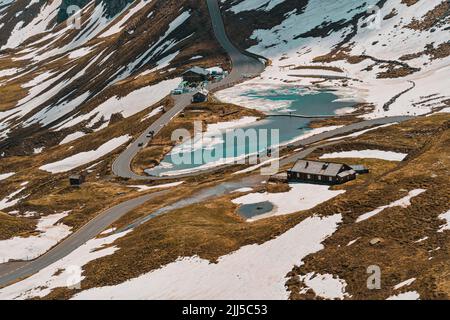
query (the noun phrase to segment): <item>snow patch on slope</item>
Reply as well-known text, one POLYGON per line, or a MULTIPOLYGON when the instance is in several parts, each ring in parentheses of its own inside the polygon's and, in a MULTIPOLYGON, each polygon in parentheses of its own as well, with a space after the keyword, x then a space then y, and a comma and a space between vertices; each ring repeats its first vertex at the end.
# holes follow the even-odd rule
POLYGON ((112 139, 105 143, 95 150, 84 152, 79 153, 59 161, 41 166, 39 169, 55 174, 69 171, 76 168, 94 161, 104 156, 113 151, 125 143, 129 141, 132 137, 128 135, 123 136, 112 139))
POLYGON ((319 159, 340 158, 365 158, 380 159, 390 161, 400 161, 404 160, 407 154, 394 152, 390 151, 374 150, 359 150, 357 151, 348 151, 329 153, 322 155, 319 159))
POLYGON ((153 271, 115 286, 95 288, 84 291, 76 295, 74 299, 222 299, 242 299, 246 300, 263 299, 287 299, 289 295, 285 287, 286 275, 294 265, 298 265, 305 257, 324 248, 322 242, 334 233, 342 219, 340 214, 326 217, 309 217, 296 226, 273 240, 264 243, 245 246, 234 252, 219 258, 217 263, 213 264, 206 260, 196 257, 184 258, 153 271))
POLYGON ((120 113, 125 118, 127 118, 142 111, 158 102, 165 97, 181 82, 181 78, 176 78, 174 79, 162 81, 156 84, 138 89, 130 93, 124 97, 120 97, 116 96, 112 97, 88 113, 83 115, 72 117, 56 130, 59 130, 69 128, 86 120, 90 120, 88 127, 91 127, 101 120, 105 122, 101 128, 107 127, 110 119, 113 114, 120 113))
POLYGON ((71 227, 67 226, 62 223, 57 222, 67 216, 69 212, 63 212, 61 213, 42 217, 37 224, 37 228, 36 231, 40 233, 35 236, 25 237, 15 237, 11 239, 0 241, 0 263, 5 263, 12 260, 33 260, 46 252, 60 241, 68 236, 71 232, 71 227))
POLYGON ((232 200, 233 203, 242 205, 258 203, 268 201, 272 203, 275 207, 273 211, 248 220, 251 221, 272 216, 283 215, 289 214, 313 208, 319 204, 327 201, 346 192, 343 190, 330 190, 329 186, 299 183, 290 183, 291 191, 280 193, 251 193, 232 200))
MULTIPOLYGON (((350 1, 315 0, 308 3, 304 11, 296 10, 285 14, 285 19, 279 24, 270 29, 255 29, 250 38, 258 43, 248 50, 271 59, 272 65, 267 67, 261 77, 249 81, 246 85, 277 84, 294 84, 308 86, 319 80, 336 76, 336 72, 324 69, 320 70, 293 69, 297 66, 329 66, 339 68, 343 71, 340 75, 343 79, 331 80, 320 86, 336 89, 341 97, 347 100, 372 103, 375 107, 374 111, 364 117, 371 118, 399 115, 421 115, 443 106, 442 101, 448 98, 449 79, 446 75, 450 69, 450 57, 433 60, 427 54, 405 62, 415 68, 422 70, 401 78, 383 79, 376 78, 378 73, 384 71, 378 65, 371 70, 365 69, 375 63, 369 59, 353 64, 343 60, 326 63, 317 63, 312 61, 317 57, 329 54, 340 42, 354 30, 351 26, 343 27, 336 31, 322 31, 322 37, 300 36, 312 30, 324 28, 328 25, 334 24, 338 27, 358 14, 363 14, 372 6, 377 4, 378 0, 368 0, 363 5, 350 1), (384 107, 392 98, 400 94, 386 111, 384 107), (433 94, 437 99, 431 103, 422 102, 433 94), (344 87, 341 82, 347 78, 348 85, 344 87), (310 74, 319 78, 309 78, 310 74)), ((367 55, 386 60, 397 60, 405 54, 414 54, 425 49, 426 45, 433 43, 437 46, 447 41, 445 25, 426 30, 413 30, 406 27, 414 19, 423 17, 426 13, 442 2, 442 0, 421 1, 408 7, 399 0, 387 1, 379 13, 381 22, 379 28, 371 28, 364 26, 366 19, 360 19, 357 23, 358 27, 357 32, 350 41, 350 56, 367 55), (394 9, 399 13, 387 20, 382 19, 394 9)), ((268 1, 245 0, 231 8, 237 12, 247 10, 261 10, 268 1)))
MULTIPOLYGON (((28 278, 5 288, 0 291, 0 300, 23 300, 38 297, 42 298, 51 293, 53 289, 61 287, 76 286, 78 283, 72 283, 73 275, 82 272, 81 268, 89 262, 112 254, 120 248, 113 246, 108 246, 133 230, 129 230, 125 232, 111 235, 103 238, 90 240, 86 243, 62 259, 54 263, 28 278)), ((85 277, 81 275, 80 280, 81 282, 85 277)))
POLYGON ((361 215, 357 218, 356 222, 360 222, 368 219, 378 214, 387 208, 398 207, 406 208, 411 205, 411 199, 427 191, 424 189, 414 189, 409 192, 408 195, 398 200, 391 203, 391 204, 380 207, 370 212, 361 215))

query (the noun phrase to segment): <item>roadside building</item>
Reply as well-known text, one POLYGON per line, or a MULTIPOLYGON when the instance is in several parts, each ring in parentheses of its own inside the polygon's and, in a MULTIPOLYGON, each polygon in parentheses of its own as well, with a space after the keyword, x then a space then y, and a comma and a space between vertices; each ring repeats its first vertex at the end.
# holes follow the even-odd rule
POLYGON ((351 165, 351 168, 358 174, 368 174, 370 172, 368 168, 363 165, 351 165))
POLYGON ((288 180, 291 181, 306 182, 335 185, 336 184, 341 184, 356 179, 356 171, 346 164, 325 162, 308 160, 303 159, 296 162, 292 169, 288 171, 288 180))
POLYGON ((195 103, 200 103, 208 101, 208 96, 209 92, 205 89, 202 89, 193 95, 192 102, 195 103))
POLYGON ((197 83, 207 81, 209 77, 209 72, 206 70, 200 67, 192 67, 192 68, 186 71, 182 74, 183 78, 183 80, 189 83, 197 83))
POLYGON ((69 178, 70 185, 74 187, 80 187, 85 181, 85 176, 82 174, 74 174, 76 175, 71 175, 69 178))

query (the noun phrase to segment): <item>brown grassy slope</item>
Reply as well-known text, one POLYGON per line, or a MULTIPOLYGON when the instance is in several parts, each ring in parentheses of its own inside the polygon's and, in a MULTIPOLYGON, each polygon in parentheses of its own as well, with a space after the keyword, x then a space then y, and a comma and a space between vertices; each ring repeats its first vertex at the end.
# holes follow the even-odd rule
POLYGON ((448 114, 437 114, 430 117, 422 117, 410 120, 405 123, 397 125, 393 125, 368 132, 358 137, 352 138, 348 138, 336 145, 318 149, 313 156, 336 151, 343 151, 367 149, 377 149, 388 150, 405 153, 412 153, 421 148, 429 139, 433 137, 437 130, 444 125, 449 119, 448 114))
POLYGON ((448 0, 443 0, 441 3, 429 11, 420 19, 415 19, 408 25, 406 27, 414 30, 423 31, 430 29, 443 19, 447 18, 450 7, 448 0))
MULTIPOLYGON (((103 210, 138 194, 137 190, 126 187, 120 179, 116 179, 112 176, 111 165, 118 153, 122 151, 126 144, 102 158, 66 173, 52 174, 39 170, 40 166, 66 158, 84 151, 94 150, 104 143, 113 138, 125 134, 129 134, 136 138, 155 118, 139 121, 152 110, 148 109, 128 119, 120 119, 111 124, 108 128, 88 135, 70 143, 45 149, 42 154, 27 156, 2 158, 0 162, 0 172, 17 172, 14 176, 0 183, 0 199, 19 189, 22 182, 29 181, 22 195, 29 195, 26 199, 8 210, 19 210, 23 212, 30 210, 38 212, 45 215, 68 210, 72 210, 71 214, 62 221, 76 229, 84 224, 90 219, 103 210), (90 169, 87 178, 87 183, 80 189, 70 187, 68 179, 70 174, 84 171, 95 163, 99 164, 90 169)), ((58 142, 63 137, 59 137, 58 142)))
POLYGON ((33 221, 28 219, 12 217, 0 211, 0 240, 4 240, 9 239, 15 236, 25 236, 29 233, 34 231, 36 223, 33 221))
MULTIPOLYGON (((362 266, 375 256, 378 260, 370 263, 391 262, 390 268, 385 269, 386 275, 391 272, 391 282, 403 279, 403 274, 410 273, 410 269, 399 268, 400 260, 414 266, 413 261, 422 259, 424 252, 408 260, 406 258, 411 251, 411 242, 419 239, 430 230, 434 232, 441 222, 436 218, 437 212, 442 213, 448 204, 448 195, 444 184, 448 179, 448 163, 436 165, 436 159, 448 151, 448 129, 444 129, 442 117, 450 120, 448 115, 424 118, 425 123, 436 121, 434 138, 440 133, 441 138, 426 141, 416 149, 417 157, 400 164, 374 160, 364 160, 372 169, 371 175, 361 177, 355 182, 344 186, 346 193, 310 210, 286 216, 275 217, 248 224, 235 214, 236 206, 230 202, 231 196, 226 196, 202 203, 173 211, 148 222, 114 244, 122 248, 113 255, 91 262, 84 267, 87 278, 82 284, 83 289, 99 286, 114 285, 147 272, 174 261, 179 257, 196 255, 212 261, 239 248, 244 245, 265 242, 285 232, 311 214, 328 215, 343 213, 344 224, 334 236, 327 241, 325 250, 307 260, 311 270, 326 270, 338 275, 349 282, 349 292, 356 297, 361 297, 357 289, 362 280, 357 280, 361 275, 362 266), (416 199, 424 199, 422 204, 415 206, 422 201, 413 200, 414 212, 406 214, 400 210, 394 218, 368 225, 364 224, 355 226, 354 221, 359 215, 396 200, 405 195, 408 190, 419 187, 428 189, 427 193, 416 199), (344 252, 346 244, 359 236, 365 238, 359 243, 364 244, 376 235, 387 239, 381 248, 373 248, 366 246, 360 250, 344 252), (353 285, 352 276, 359 282, 353 285), (397 245, 391 247, 391 242, 397 245), (429 168, 428 163, 434 164, 429 168), (432 178, 433 173, 438 177, 432 178), (436 182, 439 186, 433 187, 436 182)), ((420 119, 389 128, 391 145, 403 145, 401 132, 405 130, 420 129, 420 119)), ((153 203, 149 203, 130 215, 140 216, 153 212, 155 207, 153 203)), ((381 298, 392 292, 390 287, 381 292, 364 294, 368 298, 381 298)), ((58 298, 71 296, 74 292, 58 290, 47 298, 58 298)), ((436 288, 430 286, 419 292, 425 296, 440 295, 436 288)), ((381 138, 387 134, 381 129, 371 133, 381 138)), ((289 286, 293 293, 291 298, 301 298, 295 292, 295 287, 289 286)), ((434 265, 422 272, 426 274, 439 265, 434 265)), ((445 242, 439 239, 439 245, 444 249, 445 242)), ((429 244, 426 249, 435 248, 437 244, 429 244)), ((442 288, 446 285, 439 282, 442 288)), ((432 125, 425 125, 430 129, 432 125)))
MULTIPOLYGON (((110 139, 125 134, 130 134, 135 138, 139 135, 156 119, 155 117, 141 121, 153 108, 149 108, 136 115, 126 119, 119 119, 112 121, 109 127, 98 132, 91 133, 70 143, 48 148, 41 154, 31 156, 11 157, 3 158, 0 162, 0 172, 16 172, 16 174, 7 181, 0 182, 1 189, 0 198, 3 198, 20 188, 21 183, 28 181, 26 188, 21 195, 28 195, 28 197, 17 205, 7 209, 24 212, 30 210, 38 212, 45 215, 68 210, 73 211, 62 221, 75 229, 83 225, 90 219, 107 208, 143 193, 138 193, 136 189, 128 188, 121 179, 113 178, 111 170, 111 165, 114 159, 126 144, 105 157, 66 173, 52 174, 39 170, 40 166, 69 157, 78 153, 95 149, 110 139), (80 189, 69 187, 68 175, 85 171, 94 163, 99 164, 90 169, 87 178, 87 183, 80 189)), ((206 114, 212 116, 207 120, 226 121, 231 120, 236 114, 228 114, 229 111, 238 111, 238 115, 258 115, 255 111, 243 109, 236 106, 218 104, 196 105, 195 108, 205 108, 205 113, 197 118, 206 121, 206 114), (226 110, 226 114, 221 116, 221 110, 226 110)), ((187 111, 184 124, 190 125, 195 113, 187 111)), ((174 198, 164 198, 154 201, 155 205, 162 205, 171 199, 176 199, 179 195, 174 198)), ((210 176, 208 180, 223 179, 222 174, 218 173, 215 177, 210 176)), ((59 142, 65 135, 53 134, 55 141, 59 142)), ((193 180, 197 187, 204 178, 200 177, 193 180)), ((163 103, 168 109, 172 106, 169 98, 163 103)), ((176 120, 169 127, 174 128, 181 123, 176 120)), ((4 219, 0 217, 0 224, 4 219)), ((160 152, 158 156, 165 154, 160 152)), ((146 162, 150 158, 144 158, 146 162)), ((184 195, 188 195, 185 190, 184 195)))
MULTIPOLYGON (((299 293, 303 286, 297 276, 311 272, 330 273, 346 281, 348 285, 347 290, 354 299, 384 299, 393 294, 416 289, 422 299, 449 299, 450 270, 448 265, 450 232, 437 232, 444 222, 437 217, 449 209, 450 190, 449 186, 450 150, 450 138, 449 121, 438 130, 434 132, 418 151, 412 155, 409 160, 397 168, 361 187, 347 192, 343 198, 351 201, 344 206, 352 211, 344 220, 344 223, 333 236, 326 240, 326 248, 315 255, 308 257, 302 267, 295 267, 288 282, 292 299, 314 298, 314 294, 310 291, 306 294, 299 293), (409 190, 423 188, 426 192, 412 199, 412 205, 406 208, 398 207, 387 209, 375 216, 360 223, 355 223, 354 219, 362 213, 372 211, 376 202, 380 205, 388 204, 406 195, 409 190), (381 266, 382 276, 382 290, 368 290, 366 284, 368 276, 365 270, 372 265, 381 266), (413 284, 394 292, 393 287, 397 284, 413 277, 417 279, 413 284), (368 242, 376 237, 382 238, 383 242, 375 247, 368 242), (368 203, 374 203, 363 210, 358 208, 368 203), (360 239, 351 246, 347 246, 349 241, 360 239), (429 238, 419 243, 415 242, 425 237, 429 238)), ((420 119, 409 124, 419 130, 420 119)), ((430 117, 424 122, 431 122, 434 117, 430 117)))
MULTIPOLYGON (((248 224, 235 214, 236 206, 230 202, 230 197, 228 196, 204 203, 190 206, 159 217, 138 228, 131 234, 116 242, 122 249, 115 254, 93 262, 85 266, 85 273, 88 277, 82 284, 83 289, 110 284, 111 285, 117 284, 146 272, 156 269, 175 260, 179 257, 198 255, 203 258, 213 261, 221 256, 248 244, 263 242, 286 231, 301 221, 305 217, 285 217, 248 224)), ((66 298, 76 292, 58 290, 46 298, 66 298)))

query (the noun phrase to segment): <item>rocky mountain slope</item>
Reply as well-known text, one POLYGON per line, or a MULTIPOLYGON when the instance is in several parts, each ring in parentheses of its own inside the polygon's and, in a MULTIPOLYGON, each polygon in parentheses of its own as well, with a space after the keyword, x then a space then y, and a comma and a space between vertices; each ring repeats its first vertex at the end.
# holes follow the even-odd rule
MULTIPOLYGON (((213 36, 206 0, 0 0, 0 278, 5 272, 3 261, 28 260, 47 251, 69 234, 73 234, 107 210, 143 196, 149 199, 126 213, 95 238, 30 277, 0 290, 0 299, 136 298, 265 299, 377 299, 395 298, 448 299, 450 294, 449 265, 449 114, 449 1, 440 0, 219 0, 229 37, 237 46, 270 60, 262 75, 216 93, 214 101, 190 106, 174 119, 133 159, 133 169, 139 173, 153 164, 166 165, 163 158, 173 149, 172 132, 182 127, 194 131, 192 123, 196 120, 213 127, 232 126, 236 119, 266 117, 244 92, 289 86, 310 92, 333 91, 341 102, 356 102, 357 113, 312 122, 306 135, 338 128, 365 118, 380 118, 393 115, 419 115, 402 123, 393 122, 334 136, 307 146, 315 149, 308 157, 370 167, 370 172, 342 186, 276 183, 257 175, 259 166, 228 166, 216 171, 161 182, 128 180, 114 175, 111 168, 116 157, 149 128, 174 102, 169 94, 180 82, 183 71, 192 66, 232 68, 230 60, 213 36), (266 199, 275 213, 248 220, 239 211, 244 203, 258 208, 266 199), (66 283, 70 265, 83 267, 81 289, 67 290, 66 283), (382 289, 373 290, 367 287, 368 267, 374 265, 382 268, 382 289), (69 175, 85 173, 87 178, 80 189, 69 186, 69 175), (242 181, 253 181, 243 188, 242 181)), ((280 156, 290 157, 306 150, 301 146, 294 151, 291 144, 280 156)), ((293 166, 289 162, 280 171, 293 166)))
POLYGON ((254 81, 261 84, 278 82, 304 85, 316 83, 336 89, 344 99, 368 103, 373 110, 366 117, 378 117, 405 114, 418 115, 438 110, 448 105, 448 72, 450 64, 450 45, 448 41, 449 15, 449 1, 427 0, 408 1, 404 0, 338 1, 316 1, 276 0, 267 1, 239 0, 221 1, 230 35, 242 47, 271 59, 273 65, 268 68, 262 78, 254 81))
POLYGON ((194 1, 167 1, 153 0, 131 1, 50 1, 32 1, 2 2, 0 17, 1 34, 0 75, 0 141, 4 154, 29 154, 35 146, 35 141, 51 141, 47 146, 58 143, 69 134, 81 131, 86 133, 106 128, 112 117, 126 118, 152 106, 167 95, 178 85, 180 73, 193 64, 207 64, 214 60, 227 61, 211 34, 205 4, 194 1), (148 101, 142 99, 131 108, 124 107, 145 93, 155 92, 148 101), (66 18, 67 9, 72 13, 72 17, 66 18), (78 4, 80 11, 73 10, 78 4))

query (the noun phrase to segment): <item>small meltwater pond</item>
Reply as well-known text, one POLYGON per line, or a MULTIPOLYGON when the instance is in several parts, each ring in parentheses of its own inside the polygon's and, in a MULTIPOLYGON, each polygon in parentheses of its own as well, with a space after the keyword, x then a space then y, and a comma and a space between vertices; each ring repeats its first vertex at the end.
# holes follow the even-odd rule
POLYGON ((268 201, 263 201, 265 202, 261 202, 252 204, 245 204, 240 206, 238 210, 238 214, 244 218, 249 219, 268 213, 273 211, 274 207, 273 203, 272 203, 268 201))
MULTIPOLYGON (((292 117, 270 117, 239 126, 239 120, 236 127, 231 129, 241 128, 247 132, 252 129, 257 133, 258 139, 245 139, 244 145, 237 139, 232 139, 228 144, 225 130, 218 132, 205 132, 207 139, 203 139, 203 144, 188 142, 178 147, 164 158, 160 165, 154 168, 146 170, 147 174, 155 176, 167 176, 184 174, 207 169, 225 164, 233 163, 237 159, 241 159, 251 154, 262 153, 274 146, 288 144, 311 130, 309 126, 311 119, 292 117), (260 139, 260 134, 267 138, 260 139)), ((250 106, 267 114, 299 114, 307 116, 325 115, 330 116, 335 115, 338 111, 354 106, 353 103, 337 101, 338 97, 333 92, 325 91, 311 91, 297 87, 281 87, 277 89, 273 88, 264 89, 260 88, 254 89, 248 89, 241 92, 239 96, 240 101, 236 100, 235 103, 248 107, 250 106)))

